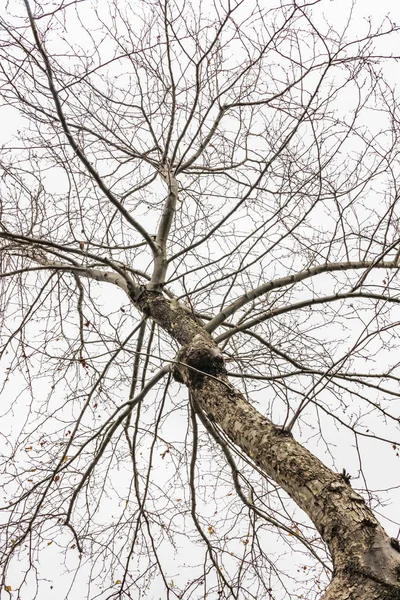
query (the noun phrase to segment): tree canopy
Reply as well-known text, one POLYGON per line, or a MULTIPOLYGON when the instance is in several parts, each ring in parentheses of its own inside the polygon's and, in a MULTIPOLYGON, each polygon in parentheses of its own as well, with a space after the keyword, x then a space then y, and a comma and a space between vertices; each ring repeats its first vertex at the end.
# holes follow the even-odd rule
POLYGON ((400 527, 390 503, 398 500, 399 421, 399 349, 400 295, 399 162, 398 27, 390 16, 370 18, 363 2, 223 0, 193 2, 172 0, 21 2, 0 16, 0 94, 4 123, 0 169, 0 356, 2 363, 1 543, 2 579, 0 598, 97 598, 262 599, 389 600, 400 599, 400 527))

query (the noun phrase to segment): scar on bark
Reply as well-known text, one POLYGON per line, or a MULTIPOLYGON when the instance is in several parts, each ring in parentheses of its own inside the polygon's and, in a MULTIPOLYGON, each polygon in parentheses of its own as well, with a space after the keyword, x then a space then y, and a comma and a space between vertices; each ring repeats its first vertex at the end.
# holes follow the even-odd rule
POLYGON ((390 540, 391 546, 400 553, 400 541, 397 539, 392 537, 390 540))
MULTIPOLYGON (((189 378, 190 382, 196 389, 203 385, 204 380, 207 375, 211 375, 215 377, 227 374, 223 358, 218 352, 213 349, 205 348, 197 348, 187 352, 183 351, 178 358, 181 361, 189 367, 189 378)), ((185 382, 177 365, 174 369, 174 379, 181 383, 185 382)))

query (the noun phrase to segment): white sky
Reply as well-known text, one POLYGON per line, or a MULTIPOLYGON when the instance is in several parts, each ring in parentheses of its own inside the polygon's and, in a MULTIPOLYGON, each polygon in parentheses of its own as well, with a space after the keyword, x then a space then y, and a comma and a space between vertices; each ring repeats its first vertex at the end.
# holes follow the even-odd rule
MULTIPOLYGON (((363 466, 371 486, 376 489, 387 487, 393 472, 398 472, 398 461, 393 461, 393 453, 389 447, 382 448, 369 440, 362 440, 360 444, 365 460, 363 466)), ((375 23, 388 15, 400 24, 400 3, 395 0, 368 1, 360 0, 357 4, 354 14, 354 22, 353 29, 355 34, 368 14, 372 14, 375 23)), ((47 592, 40 591, 39 600, 49 600, 53 598, 61 598, 68 593, 63 583, 69 578, 62 568, 57 567, 57 553, 56 544, 52 544, 44 550, 41 560, 43 565, 51 565, 51 573, 53 589, 48 588, 47 592)), ((354 452, 350 457, 348 448, 354 444, 351 435, 346 436, 342 431, 337 436, 334 452, 336 457, 339 469, 345 465, 350 472, 357 469, 357 458, 354 452)), ((321 9, 328 21, 338 29, 345 16, 350 4, 350 0, 325 0, 322 4, 321 9)), ((2 126, 0 130, 0 143, 3 143, 23 125, 15 111, 7 106, 0 106, 0 115, 2 126)), ((385 66, 385 76, 395 82, 400 81, 400 72, 399 63, 391 63, 385 66)), ((397 506, 400 501, 400 496, 397 491, 392 498, 393 504, 387 507, 386 516, 395 520, 398 516, 397 506)), ((323 461, 327 450, 310 437, 309 446, 323 461)), ((157 581, 151 589, 147 597, 156 599, 164 595, 163 589, 157 581)), ((113 306, 121 295, 118 292, 115 296, 110 290, 106 290, 105 305, 113 306)), ((400 47, 388 47, 383 41, 382 52, 400 54, 400 47)), ((15 423, 18 419, 18 415, 14 414, 13 421, 3 421, 4 432, 12 425, 15 431, 15 423)), ((391 525, 389 521, 382 521, 392 535, 397 535, 397 526, 391 525)), ((15 586, 13 577, 18 578, 18 565, 14 565, 15 573, 11 574, 9 583, 11 587, 15 586)), ((69 566, 73 568, 76 563, 76 557, 71 556, 71 562, 69 566)), ((166 560, 175 563, 175 557, 166 556, 166 560)), ((395 476, 393 485, 397 485, 399 477, 395 476)), ((54 178, 54 186, 58 187, 59 181, 54 178)), ((83 579, 89 571, 83 569, 83 579)), ((0 598, 6 597, 4 590, 0 594, 0 598)), ((18 390, 18 381, 15 381, 15 390, 18 390)), ((331 437, 335 440, 335 433, 331 431, 331 437)), ((73 598, 79 599, 75 590, 73 598)), ((160 487, 167 483, 160 480, 160 487)), ((111 511, 109 507, 105 505, 104 510, 111 511)), ((100 596, 101 600, 105 600, 106 596, 100 596)), ((186 548, 182 547, 181 552, 185 552, 186 548)), ((51 187, 51 175, 48 183, 51 187)), ((118 473, 115 478, 120 481, 118 473)), ((181 412, 179 419, 184 418, 181 412)), ((323 423, 322 426, 332 427, 323 423)), ((179 576, 177 565, 177 576, 179 576)))

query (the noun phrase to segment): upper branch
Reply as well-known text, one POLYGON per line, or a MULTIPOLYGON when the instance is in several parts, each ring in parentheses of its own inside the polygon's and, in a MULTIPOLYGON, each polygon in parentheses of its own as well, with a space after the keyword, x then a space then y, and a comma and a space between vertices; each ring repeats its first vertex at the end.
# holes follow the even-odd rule
POLYGON ((398 269, 399 265, 393 261, 383 261, 376 263, 373 261, 348 261, 350 262, 333 263, 315 266, 304 271, 284 277, 265 283, 241 296, 218 314, 204 327, 210 334, 229 317, 231 316, 248 303, 265 294, 272 290, 299 282, 319 274, 337 271, 353 270, 362 268, 369 269, 373 266, 375 268, 398 269))
MULTIPOLYGON (((43 267, 55 270, 73 272, 82 276, 98 281, 110 283, 116 285, 125 291, 130 297, 135 298, 139 295, 140 291, 139 285, 133 281, 128 271, 114 261, 106 257, 100 257, 95 254, 75 248, 64 246, 55 242, 37 239, 37 238, 5 232, 0 232, 0 238, 13 240, 29 250, 25 253, 27 257, 43 267), (83 256, 103 265, 111 268, 114 272, 102 270, 78 263, 70 256, 66 257, 64 253, 72 254, 74 256, 83 256), (44 249, 63 259, 58 261, 51 260, 44 254, 44 249)), ((21 268, 21 272, 26 270, 21 268)))
POLYGON ((175 176, 172 172, 170 163, 167 161, 163 170, 161 171, 161 175, 168 186, 169 192, 164 204, 163 210, 156 237, 156 244, 158 252, 154 260, 154 267, 151 281, 148 285, 149 289, 156 290, 163 286, 165 282, 165 277, 168 265, 166 249, 167 241, 175 213, 178 199, 178 183, 175 176))
POLYGON ((303 308, 325 303, 334 302, 338 300, 362 298, 367 299, 372 299, 392 302, 396 303, 400 303, 400 298, 388 297, 387 295, 371 293, 353 292, 351 291, 347 293, 341 293, 309 299, 275 309, 266 311, 255 317, 247 320, 231 328, 216 338, 216 342, 219 343, 227 339, 240 332, 245 331, 269 319, 285 313, 303 308))

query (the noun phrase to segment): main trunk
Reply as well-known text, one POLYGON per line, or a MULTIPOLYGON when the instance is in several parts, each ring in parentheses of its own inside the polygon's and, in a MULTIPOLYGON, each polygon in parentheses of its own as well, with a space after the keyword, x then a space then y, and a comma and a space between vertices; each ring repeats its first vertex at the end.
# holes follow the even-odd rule
POLYGON ((238 446, 269 476, 284 489, 311 519, 329 548, 334 566, 334 577, 322 600, 400 600, 400 554, 394 541, 389 538, 364 501, 339 474, 332 471, 295 440, 292 435, 277 427, 250 404, 242 394, 231 386, 226 376, 222 354, 211 337, 183 307, 176 303, 171 303, 159 293, 144 291, 140 298, 135 300, 136 305, 182 345, 175 369, 176 378, 188 386, 196 403, 205 414, 219 425, 230 439, 238 446))

